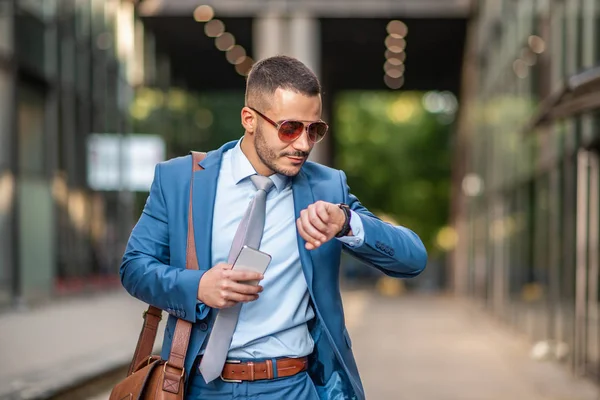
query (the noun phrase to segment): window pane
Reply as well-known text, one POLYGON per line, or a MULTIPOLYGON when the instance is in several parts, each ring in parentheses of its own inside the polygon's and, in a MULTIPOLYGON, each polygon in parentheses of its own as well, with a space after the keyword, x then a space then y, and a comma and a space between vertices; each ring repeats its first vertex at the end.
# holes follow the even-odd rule
POLYGON ((16 16, 16 48, 19 49, 18 53, 19 61, 29 68, 37 72, 38 74, 43 75, 45 71, 45 29, 43 21, 30 15, 21 13, 16 16))
POLYGON ((11 122, 12 118, 11 114, 13 98, 13 84, 7 71, 0 69, 0 171, 10 165, 11 159, 10 155, 11 143, 10 139, 11 127, 11 122))
POLYGON ((12 32, 12 7, 11 2, 2 0, 0 0, 0 54, 12 54, 12 43, 13 39, 12 32))
POLYGON ((20 173, 27 175, 32 174, 43 175, 44 157, 44 99, 43 95, 26 86, 19 87, 18 114, 18 127, 19 159, 20 173))
POLYGON ((82 42, 84 38, 88 37, 90 33, 90 0, 77 0, 76 5, 76 35, 79 42, 82 42))
POLYGON ((19 8, 25 10, 39 18, 43 19, 48 20, 52 19, 55 15, 57 6, 57 0, 44 0, 42 3, 38 0, 17 0, 17 4, 19 8))
POLYGON ((10 135, 11 131, 10 126, 11 121, 10 114, 12 107, 12 84, 8 73, 0 68, 0 305, 9 300, 12 261, 11 218, 14 184, 14 178, 8 169, 10 162, 10 150, 11 146, 10 135))
POLYGON ((7 169, 0 169, 0 304, 7 303, 10 297, 10 293, 12 270, 12 253, 13 249, 11 237, 12 229, 11 218, 14 187, 14 179, 7 169))

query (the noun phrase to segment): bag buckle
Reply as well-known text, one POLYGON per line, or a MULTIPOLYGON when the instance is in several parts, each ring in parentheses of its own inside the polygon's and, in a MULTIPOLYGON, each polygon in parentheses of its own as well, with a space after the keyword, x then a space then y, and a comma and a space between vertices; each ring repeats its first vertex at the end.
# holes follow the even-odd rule
MULTIPOLYGON (((163 374, 166 374, 166 368, 168 364, 168 361, 164 361, 166 362, 163 365, 163 374)), ((185 371, 184 367, 181 371, 180 377, 180 381, 182 377, 183 378, 185 371)), ((176 368, 178 367, 172 367, 174 366, 168 365, 172 368, 178 369, 176 368)))

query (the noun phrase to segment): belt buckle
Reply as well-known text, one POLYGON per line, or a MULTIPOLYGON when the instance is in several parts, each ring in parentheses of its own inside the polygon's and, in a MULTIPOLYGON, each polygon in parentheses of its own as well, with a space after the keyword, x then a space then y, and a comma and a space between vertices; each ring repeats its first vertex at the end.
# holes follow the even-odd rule
MULTIPOLYGON (((222 373, 221 372, 220 379, 223 381, 229 383, 242 383, 242 380, 228 379, 224 378, 222 373)), ((241 364, 241 360, 226 360, 226 365, 227 363, 234 364, 241 364)))

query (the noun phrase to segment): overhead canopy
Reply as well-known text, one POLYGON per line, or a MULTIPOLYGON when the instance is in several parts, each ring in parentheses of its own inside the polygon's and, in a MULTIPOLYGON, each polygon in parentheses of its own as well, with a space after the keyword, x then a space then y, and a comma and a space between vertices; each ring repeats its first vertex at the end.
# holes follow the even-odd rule
POLYGON ((244 17, 257 15, 267 12, 282 12, 286 13, 301 12, 315 17, 338 18, 388 18, 392 15, 403 18, 468 18, 471 7, 472 0, 362 0, 221 0, 205 0, 201 1, 193 0, 145 0, 141 2, 140 13, 144 16, 171 15, 189 15, 201 4, 211 5, 219 15, 227 17, 244 17))
MULTIPOLYGON (((386 25, 392 19, 400 19, 408 26, 403 90, 448 90, 458 94, 461 78, 461 69, 466 31, 466 18, 402 18, 401 14, 391 14, 385 18, 319 18, 321 78, 326 91, 333 92, 341 90, 385 90, 384 76, 386 25)), ((203 23, 195 22, 192 8, 182 15, 177 13, 166 15, 161 13, 143 18, 146 28, 154 33, 157 50, 169 57, 172 83, 197 91, 239 89, 244 87, 244 79, 227 60, 224 53, 217 50, 214 39, 206 36, 203 23)), ((249 55, 253 55, 253 17, 229 17, 221 15, 216 6, 215 17, 224 22, 227 31, 233 34, 237 43, 241 45, 249 55)), ((179 0, 168 3, 179 4, 179 0)))

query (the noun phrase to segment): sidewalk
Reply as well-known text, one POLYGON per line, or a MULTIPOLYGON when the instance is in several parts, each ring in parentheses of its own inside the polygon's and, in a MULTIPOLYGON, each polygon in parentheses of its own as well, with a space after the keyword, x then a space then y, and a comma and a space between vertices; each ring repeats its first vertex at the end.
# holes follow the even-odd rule
POLYGON ((596 400, 600 398, 600 390, 592 382, 574 378, 566 367, 552 362, 537 362, 529 358, 531 344, 510 331, 506 326, 482 313, 472 303, 444 297, 413 297, 385 298, 366 292, 346 292, 344 300, 348 327, 353 343, 353 347, 368 399, 383 400, 596 400))
MULTIPOLYGON (((132 356, 142 324, 142 313, 147 307, 141 302, 134 299, 123 290, 119 290, 112 293, 73 299, 56 301, 24 312, 11 312, 0 314, 0 353, 4 359, 0 366, 0 399, 29 399, 46 398, 60 389, 80 381, 128 364, 132 356)), ((162 341, 162 332, 160 332, 156 342, 159 346, 162 341)))
MULTIPOLYGON (((389 298, 378 296, 374 291, 356 290, 343 293, 347 324, 353 343, 353 348, 369 400, 599 400, 599 388, 588 381, 574 378, 565 367, 552 362, 537 362, 529 359, 530 343, 510 331, 504 325, 482 313, 472 303, 451 298, 410 296, 389 298)), ((116 293, 52 303, 26 312, 0 314, 0 352, 6 361, 0 365, 0 399, 30 399, 47 397, 65 384, 71 384, 74 380, 93 376, 129 362, 141 327, 141 314, 146 306, 121 291, 116 293)), ((108 392, 94 398, 100 400, 108 398, 108 392)))

